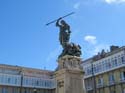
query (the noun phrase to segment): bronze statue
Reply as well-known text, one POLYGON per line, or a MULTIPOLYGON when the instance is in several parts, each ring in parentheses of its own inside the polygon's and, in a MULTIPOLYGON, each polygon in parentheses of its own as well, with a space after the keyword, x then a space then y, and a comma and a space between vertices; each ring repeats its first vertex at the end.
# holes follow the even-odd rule
POLYGON ((70 27, 64 20, 60 20, 63 18, 59 18, 56 23, 56 26, 60 28, 59 37, 60 44, 62 45, 63 49, 62 53, 60 54, 59 58, 66 55, 76 56, 80 57, 81 53, 81 47, 80 46, 73 43, 69 43, 70 36, 71 30, 70 32, 70 27))
POLYGON ((65 47, 68 42, 69 44, 70 35, 71 31, 70 30, 70 26, 63 20, 60 19, 62 18, 59 18, 56 23, 56 26, 60 28, 59 37, 60 44, 61 44, 63 48, 65 47))
POLYGON ((70 27, 63 19, 62 21, 62 19, 71 15, 75 13, 73 12, 72 12, 68 14, 59 18, 59 19, 54 20, 46 24, 46 26, 47 26, 55 22, 56 22, 56 26, 59 27, 60 30, 59 35, 59 39, 60 43, 63 48, 63 50, 61 54, 60 53, 59 58, 66 55, 76 56, 80 57, 81 53, 81 47, 80 46, 73 43, 71 43, 69 42, 70 38, 70 32, 71 34, 70 27))

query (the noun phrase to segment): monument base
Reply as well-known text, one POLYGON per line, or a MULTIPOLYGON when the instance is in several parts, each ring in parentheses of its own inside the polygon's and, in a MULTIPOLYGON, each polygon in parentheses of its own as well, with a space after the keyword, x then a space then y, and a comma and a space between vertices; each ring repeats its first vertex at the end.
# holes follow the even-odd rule
POLYGON ((67 56, 65 56, 63 57, 58 60, 59 64, 59 68, 58 69, 55 73, 56 83, 57 81, 56 93, 83 93, 84 89, 83 91, 83 70, 81 68, 80 63, 81 61, 79 57, 67 56))

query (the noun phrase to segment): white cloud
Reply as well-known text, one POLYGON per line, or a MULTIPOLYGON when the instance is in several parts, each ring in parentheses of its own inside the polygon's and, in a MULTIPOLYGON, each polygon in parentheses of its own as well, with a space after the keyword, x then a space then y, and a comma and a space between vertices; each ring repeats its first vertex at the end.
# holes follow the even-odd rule
POLYGON ((97 43, 96 36, 95 36, 88 35, 84 37, 84 40, 91 44, 96 44, 97 43))
POLYGON ((89 5, 94 2, 96 2, 96 0, 78 0, 77 2, 73 3, 73 8, 79 10, 77 9, 83 8, 83 6, 89 5))
POLYGON ((98 54, 98 52, 101 52, 103 48, 106 52, 109 50, 109 46, 111 45, 108 44, 100 43, 99 44, 97 39, 96 36, 88 35, 84 37, 84 40, 88 42, 90 45, 87 45, 86 49, 82 51, 84 51, 84 54, 88 54, 85 56, 88 58, 98 54))
POLYGON ((68 0, 64 0, 65 2, 66 3, 70 6, 74 7, 73 8, 78 10, 79 9, 84 7, 82 6, 88 6, 99 3, 113 4, 121 4, 125 3, 125 0, 77 0, 77 2, 75 2, 68 0))
POLYGON ((78 2, 74 4, 73 8, 75 9, 79 9, 80 5, 81 5, 80 2, 78 2))
POLYGON ((111 4, 115 3, 116 4, 125 3, 125 0, 104 0, 106 3, 111 4))

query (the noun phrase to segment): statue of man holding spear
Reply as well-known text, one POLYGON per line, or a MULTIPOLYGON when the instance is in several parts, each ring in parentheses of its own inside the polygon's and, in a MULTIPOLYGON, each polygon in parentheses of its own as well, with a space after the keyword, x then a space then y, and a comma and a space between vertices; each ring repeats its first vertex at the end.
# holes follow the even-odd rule
POLYGON ((70 32, 70 26, 63 20, 62 19, 75 13, 73 12, 71 13, 59 18, 60 19, 57 19, 46 24, 47 26, 55 22, 56 22, 56 26, 59 27, 60 30, 59 35, 59 39, 61 46, 62 44, 63 50, 62 52, 59 56, 59 58, 66 55, 78 56, 78 58, 81 54, 81 47, 80 46, 73 43, 71 43, 69 42, 71 30, 70 32))
POLYGON ((65 47, 69 42, 70 36, 71 30, 70 32, 70 27, 64 20, 60 20, 63 18, 59 18, 56 23, 56 26, 60 28, 59 37, 59 38, 60 43, 64 49, 65 47))
POLYGON ((59 35, 59 39, 60 43, 64 49, 66 46, 66 44, 70 43, 69 42, 71 30, 70 32, 70 26, 63 20, 62 19, 75 13, 73 12, 72 12, 68 14, 59 18, 59 19, 54 20, 46 24, 46 26, 47 26, 55 22, 56 22, 56 26, 59 27, 60 30, 59 35))

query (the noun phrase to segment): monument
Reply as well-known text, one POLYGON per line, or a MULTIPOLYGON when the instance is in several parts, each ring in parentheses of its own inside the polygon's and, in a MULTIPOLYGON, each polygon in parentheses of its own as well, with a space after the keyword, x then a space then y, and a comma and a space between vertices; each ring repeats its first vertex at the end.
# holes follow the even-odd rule
POLYGON ((59 33, 59 37, 60 45, 61 45, 63 49, 61 54, 59 55, 58 60, 58 66, 55 72, 55 76, 57 84, 56 91, 56 93, 83 93, 84 89, 83 91, 83 74, 84 74, 83 70, 81 66, 81 59, 80 57, 81 53, 81 49, 80 45, 79 45, 72 43, 69 42, 70 38, 71 31, 70 30, 70 26, 63 20, 61 19, 63 18, 59 18, 56 23, 56 26, 59 27, 60 31, 59 33))

